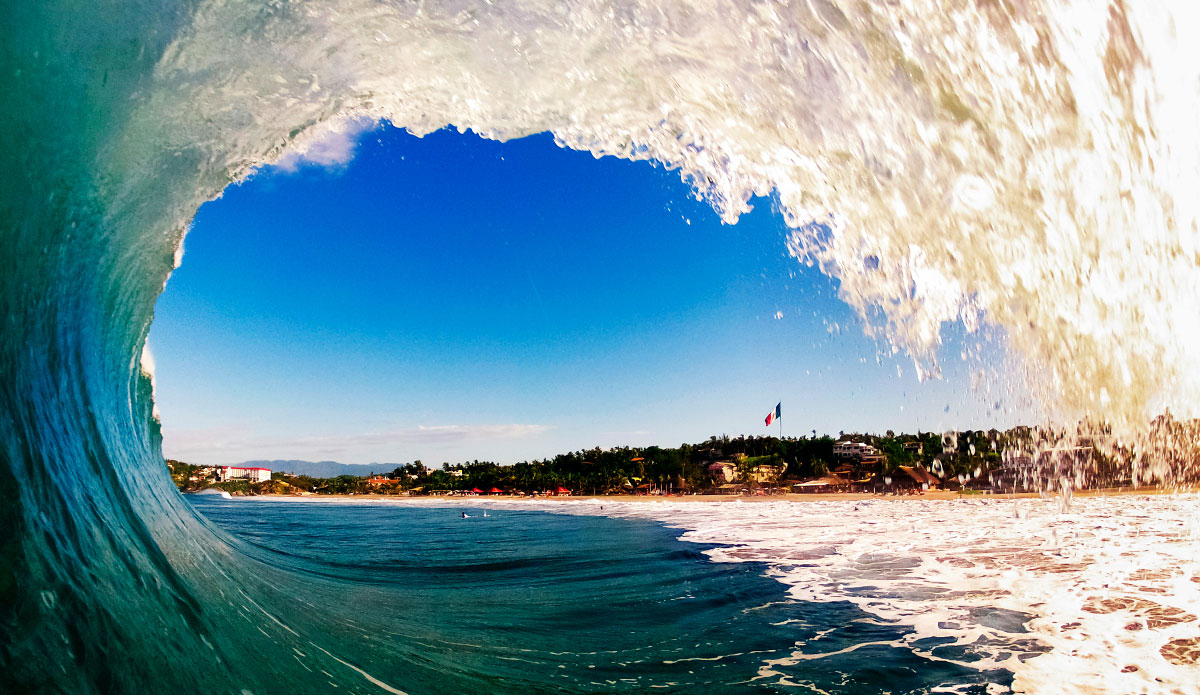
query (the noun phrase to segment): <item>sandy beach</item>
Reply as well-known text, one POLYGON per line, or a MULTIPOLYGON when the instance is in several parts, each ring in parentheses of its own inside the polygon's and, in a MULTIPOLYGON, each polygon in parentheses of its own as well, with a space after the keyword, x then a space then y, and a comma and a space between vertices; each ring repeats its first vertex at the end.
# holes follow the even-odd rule
MULTIPOLYGON (((589 495, 555 496, 473 495, 433 495, 411 496, 379 494, 260 495, 264 498, 339 500, 439 500, 459 502, 491 500, 543 502, 574 502, 592 500, 603 502, 641 502, 668 501, 674 503, 698 503, 702 504, 786 502, 886 500, 904 501, 1010 499, 1039 499, 1060 497, 1060 493, 1040 492, 963 494, 955 491, 934 490, 918 494, 880 494, 863 492, 759 495, 589 495)), ((1109 488, 1072 492, 1073 497, 1103 497, 1172 494, 1197 492, 1195 488, 1166 488, 1148 487, 1109 488)))

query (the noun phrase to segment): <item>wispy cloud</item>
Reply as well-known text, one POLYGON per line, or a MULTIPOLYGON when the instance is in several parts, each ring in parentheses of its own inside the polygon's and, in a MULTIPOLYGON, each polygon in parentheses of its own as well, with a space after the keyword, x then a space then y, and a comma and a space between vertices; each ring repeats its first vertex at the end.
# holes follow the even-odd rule
POLYGON ((488 445, 506 441, 535 438, 552 430, 550 425, 510 423, 506 424, 446 425, 420 426, 381 431, 302 436, 298 437, 258 436, 247 427, 238 425, 201 429, 178 429, 164 427, 164 453, 169 457, 208 463, 228 462, 253 458, 362 458, 364 454, 397 458, 418 458, 430 450, 442 453, 466 446, 484 448, 488 445))

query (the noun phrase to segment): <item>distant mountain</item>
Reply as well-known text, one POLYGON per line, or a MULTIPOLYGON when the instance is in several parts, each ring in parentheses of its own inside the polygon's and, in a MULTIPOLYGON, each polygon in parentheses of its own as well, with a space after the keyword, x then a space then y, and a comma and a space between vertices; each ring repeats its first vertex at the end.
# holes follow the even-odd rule
POLYGON ((344 464, 334 461, 322 461, 316 462, 300 460, 255 460, 246 461, 239 465, 247 467, 258 467, 267 468, 275 472, 281 472, 323 478, 329 478, 341 475, 366 476, 373 473, 379 474, 388 473, 403 464, 392 463, 344 464))

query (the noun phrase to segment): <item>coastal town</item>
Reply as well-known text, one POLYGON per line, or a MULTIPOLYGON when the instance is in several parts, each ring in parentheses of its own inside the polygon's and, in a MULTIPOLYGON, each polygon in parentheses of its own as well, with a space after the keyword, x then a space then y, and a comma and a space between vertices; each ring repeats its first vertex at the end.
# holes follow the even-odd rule
POLYGON ((703 495, 768 495, 852 492, 916 496, 935 489, 968 493, 1008 493, 1043 489, 1067 476, 1080 487, 1111 487, 1129 485, 1093 438, 1079 438, 1071 444, 1025 455, 1033 432, 1026 427, 1007 430, 907 434, 819 436, 792 438, 715 436, 704 442, 672 448, 597 448, 508 465, 476 460, 432 468, 419 460, 402 464, 382 464, 368 475, 317 477, 299 471, 247 465, 194 465, 172 460, 166 462, 177 487, 186 493, 215 488, 233 495, 353 495, 454 496, 703 495))

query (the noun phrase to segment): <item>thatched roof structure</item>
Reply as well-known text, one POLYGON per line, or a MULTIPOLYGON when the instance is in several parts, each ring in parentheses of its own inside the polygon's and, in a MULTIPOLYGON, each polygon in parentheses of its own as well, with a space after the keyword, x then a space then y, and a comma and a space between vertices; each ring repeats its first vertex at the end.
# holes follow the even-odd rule
POLYGON ((918 486, 927 486, 930 488, 940 486, 941 482, 936 476, 923 467, 899 466, 899 469, 915 482, 918 486))

